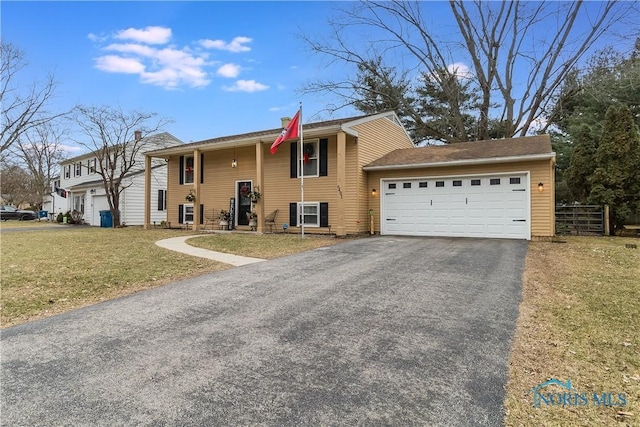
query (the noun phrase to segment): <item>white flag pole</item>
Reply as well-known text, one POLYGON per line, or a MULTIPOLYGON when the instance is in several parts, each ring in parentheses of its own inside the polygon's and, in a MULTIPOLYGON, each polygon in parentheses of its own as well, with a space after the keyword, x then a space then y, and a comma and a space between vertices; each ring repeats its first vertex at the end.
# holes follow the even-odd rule
POLYGON ((299 119, 298 123, 299 127, 300 143, 300 157, 298 160, 298 167, 300 168, 301 198, 301 204, 300 211, 301 215, 299 217, 301 229, 301 238, 304 238, 304 168, 303 166, 304 162, 302 161, 304 154, 303 138, 302 119, 302 104, 300 101, 299 114, 299 119))

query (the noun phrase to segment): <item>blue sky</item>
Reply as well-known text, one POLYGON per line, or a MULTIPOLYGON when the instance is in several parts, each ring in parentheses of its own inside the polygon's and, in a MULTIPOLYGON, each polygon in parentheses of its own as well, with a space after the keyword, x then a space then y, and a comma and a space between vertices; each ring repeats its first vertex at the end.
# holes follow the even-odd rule
MULTIPOLYGON (((2 1, 2 39, 15 45, 25 53, 29 66, 20 73, 20 79, 26 83, 41 78, 48 71, 53 71, 60 84, 52 108, 59 110, 69 109, 78 104, 119 106, 125 111, 136 109, 157 113, 175 121, 165 129, 186 142, 232 134, 279 127, 281 116, 292 116, 302 100, 305 122, 329 118, 322 111, 324 101, 312 96, 303 97, 297 90, 307 80, 321 76, 324 70, 296 35, 302 31, 316 33, 324 27, 328 16, 333 12, 330 2, 20 2, 2 1)), ((345 111, 346 115, 358 113, 345 111)))
MULTIPOLYGON (((175 121, 165 129, 185 142, 279 127, 281 116, 292 116, 303 101, 303 123, 331 118, 324 108, 336 100, 315 95, 300 95, 299 90, 305 82, 345 73, 344 67, 336 64, 329 67, 310 51, 297 34, 329 35, 328 19, 335 15, 335 2, 237 1, 233 2, 213 1, 174 2, 156 1, 127 2, 123 1, 91 2, 33 2, 1 1, 1 40, 14 44, 25 53, 29 65, 19 75, 25 85, 40 79, 49 71, 54 73, 59 85, 51 110, 66 111, 79 104, 120 106, 124 111, 139 110, 156 113, 175 121)), ((446 1, 428 1, 427 23, 443 35, 454 35, 457 30, 446 1)), ((343 109, 335 117, 357 115, 356 111, 343 109)), ((363 37, 355 27, 349 30, 352 37, 363 37)), ((587 2, 588 8, 597 8, 600 2, 587 2)), ((405 59, 397 58, 398 64, 405 59)))

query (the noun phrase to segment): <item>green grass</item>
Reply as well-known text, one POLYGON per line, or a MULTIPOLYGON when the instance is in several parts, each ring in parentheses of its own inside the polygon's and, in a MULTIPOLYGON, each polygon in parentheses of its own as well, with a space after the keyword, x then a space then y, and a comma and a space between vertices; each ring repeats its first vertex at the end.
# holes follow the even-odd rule
POLYGON ((265 259, 269 259, 326 246, 340 242, 341 240, 334 237, 307 235, 302 239, 300 235, 290 234, 214 234, 210 235, 188 239, 187 243, 194 246, 215 251, 265 259))
MULTIPOLYGON (((505 403, 506 414, 505 423, 510 426, 531 425, 557 426, 570 425, 640 425, 640 249, 626 248, 626 243, 640 246, 638 239, 598 237, 565 237, 566 243, 531 242, 525 272, 523 296, 515 339, 510 360, 510 376, 505 403), (592 405, 573 407, 533 407, 531 388, 553 377, 565 382, 569 378, 574 389, 581 393, 624 393, 627 397, 627 405, 623 407, 600 407, 592 405)), ((548 391, 562 392, 561 388, 548 391)))
POLYGON ((193 233, 170 230, 145 230, 135 227, 116 229, 66 226, 64 230, 49 230, 5 232, 0 236, 0 259, 2 291, 0 297, 2 326, 6 327, 29 320, 66 311, 78 307, 136 292, 143 289, 164 284, 177 279, 213 271, 229 268, 227 265, 166 250, 155 245, 156 240, 193 233))

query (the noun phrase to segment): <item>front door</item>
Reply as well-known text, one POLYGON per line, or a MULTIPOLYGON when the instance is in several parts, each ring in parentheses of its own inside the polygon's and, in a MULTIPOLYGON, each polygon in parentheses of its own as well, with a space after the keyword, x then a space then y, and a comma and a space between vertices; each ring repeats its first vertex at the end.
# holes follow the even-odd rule
POLYGON ((237 220, 236 224, 241 225, 249 225, 249 220, 247 214, 251 212, 251 199, 248 194, 252 191, 252 181, 238 181, 237 184, 236 194, 237 206, 236 210, 237 214, 237 220))

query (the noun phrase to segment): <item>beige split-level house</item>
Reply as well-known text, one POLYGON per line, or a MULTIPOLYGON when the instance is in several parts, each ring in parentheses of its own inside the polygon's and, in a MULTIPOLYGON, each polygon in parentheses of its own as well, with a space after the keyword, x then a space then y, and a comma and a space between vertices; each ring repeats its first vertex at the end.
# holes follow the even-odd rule
MULTIPOLYGON (((146 163, 162 157, 167 163, 167 220, 172 224, 191 224, 195 231, 209 225, 211 218, 221 210, 233 210, 232 222, 237 229, 250 229, 246 213, 252 209, 258 214, 257 231, 279 231, 298 232, 303 219, 305 233, 334 233, 339 236, 369 232, 372 216, 375 233, 390 235, 447 236, 527 239, 548 238, 554 235, 554 156, 548 135, 423 147, 415 147, 395 112, 303 124, 303 152, 298 141, 285 141, 273 155, 268 149, 281 132, 281 128, 216 138, 157 150, 146 153, 146 163), (258 189, 262 196, 253 206, 246 192, 258 189), (301 204, 300 170, 304 170, 304 208, 301 204), (278 210, 275 224, 265 224, 265 217, 278 210), (186 199, 190 193, 196 198, 193 202, 186 199)), ((145 202, 145 227, 152 226, 153 195, 148 181, 145 202)))

